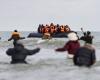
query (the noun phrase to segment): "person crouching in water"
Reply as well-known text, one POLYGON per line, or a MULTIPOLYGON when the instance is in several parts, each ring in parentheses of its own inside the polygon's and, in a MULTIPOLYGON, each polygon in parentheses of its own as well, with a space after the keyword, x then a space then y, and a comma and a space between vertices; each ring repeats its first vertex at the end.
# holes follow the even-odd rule
POLYGON ((13 40, 13 45, 15 46, 18 40, 21 39, 25 39, 25 37, 20 37, 20 35, 18 31, 16 30, 15 29, 11 36, 8 40, 9 41, 13 40))
POLYGON ((15 43, 17 44, 13 47, 15 48, 9 48, 6 52, 6 54, 9 56, 11 56, 12 61, 11 59, 11 64, 22 63, 27 63, 25 60, 28 55, 33 55, 39 52, 40 50, 40 48, 36 48, 32 50, 29 50, 25 48, 24 47, 21 43, 15 43))
POLYGON ((80 43, 78 42, 78 38, 75 32, 71 32, 68 34, 68 38, 69 40, 64 46, 64 47, 56 49, 56 51, 68 51, 68 58, 73 58, 73 57, 75 54, 77 50, 80 46, 80 43))
POLYGON ((90 44, 86 43, 84 46, 79 48, 76 52, 73 59, 74 64, 78 66, 85 66, 89 67, 95 63, 96 61, 95 51, 94 47, 90 44))

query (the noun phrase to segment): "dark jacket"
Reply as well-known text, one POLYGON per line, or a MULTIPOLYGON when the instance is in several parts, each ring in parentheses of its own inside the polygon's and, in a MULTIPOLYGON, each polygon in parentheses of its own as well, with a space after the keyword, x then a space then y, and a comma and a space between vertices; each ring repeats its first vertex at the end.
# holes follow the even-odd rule
POLYGON ((75 54, 77 50, 80 46, 80 43, 77 41, 68 41, 63 48, 59 48, 55 50, 58 51, 68 51, 68 54, 75 54))
POLYGON ((11 62, 12 64, 17 63, 27 63, 25 60, 28 55, 32 55, 35 54, 40 51, 40 48, 32 49, 34 50, 29 50, 25 48, 24 47, 22 44, 18 44, 13 48, 9 48, 6 52, 7 55, 11 56, 12 61, 11 62))
POLYGON ((74 56, 73 60, 75 65, 82 66, 90 66, 95 63, 96 59, 95 52, 95 50, 90 47, 92 46, 87 46, 89 47, 85 46, 80 48, 79 48, 74 56))

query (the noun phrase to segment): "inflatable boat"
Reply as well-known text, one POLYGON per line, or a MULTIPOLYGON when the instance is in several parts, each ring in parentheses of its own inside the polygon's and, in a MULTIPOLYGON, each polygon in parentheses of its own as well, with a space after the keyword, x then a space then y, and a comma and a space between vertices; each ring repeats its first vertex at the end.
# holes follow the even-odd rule
MULTIPOLYGON (((54 34, 53 33, 52 38, 67 38, 67 33, 56 33, 58 34, 54 34)), ((36 32, 32 32, 34 33, 30 33, 28 36, 28 38, 32 37, 41 38, 43 37, 43 34, 36 32)))
POLYGON ((71 31, 71 30, 68 25, 57 25, 59 24, 55 25, 52 23, 49 25, 39 25, 38 30, 37 28, 37 32, 30 33, 28 36, 29 37, 34 37, 41 38, 45 35, 42 34, 49 33, 50 35, 50 37, 54 38, 52 37, 57 38, 62 38, 67 37, 67 33, 71 31))

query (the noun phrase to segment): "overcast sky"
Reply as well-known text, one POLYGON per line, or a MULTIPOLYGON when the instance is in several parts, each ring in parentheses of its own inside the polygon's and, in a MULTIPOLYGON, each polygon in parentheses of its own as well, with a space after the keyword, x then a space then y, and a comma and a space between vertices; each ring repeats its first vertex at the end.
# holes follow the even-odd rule
POLYGON ((100 0, 0 0, 0 31, 11 31, 15 29, 17 29, 21 31, 33 31, 37 30, 38 26, 38 24, 50 24, 52 22, 56 24, 65 24, 69 25, 72 30, 80 30, 81 26, 82 28, 83 26, 84 30, 89 30, 94 31, 92 30, 99 31, 100 31, 100 0))

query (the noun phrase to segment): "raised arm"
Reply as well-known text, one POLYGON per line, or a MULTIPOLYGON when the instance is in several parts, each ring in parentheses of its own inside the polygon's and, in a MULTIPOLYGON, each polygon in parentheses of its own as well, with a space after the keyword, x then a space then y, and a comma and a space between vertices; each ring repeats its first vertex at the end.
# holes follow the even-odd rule
POLYGON ((32 55, 38 53, 40 50, 40 48, 36 48, 33 50, 26 50, 28 51, 28 55, 32 55))
POLYGON ((67 51, 68 47, 69 47, 67 42, 62 48, 58 48, 54 50, 57 51, 62 51, 60 52, 64 51, 67 51))
POLYGON ((13 38, 12 37, 7 40, 10 41, 13 39, 13 38))
POLYGON ((11 48, 7 50, 6 53, 7 55, 12 56, 10 55, 14 54, 14 50, 15 49, 11 48))

